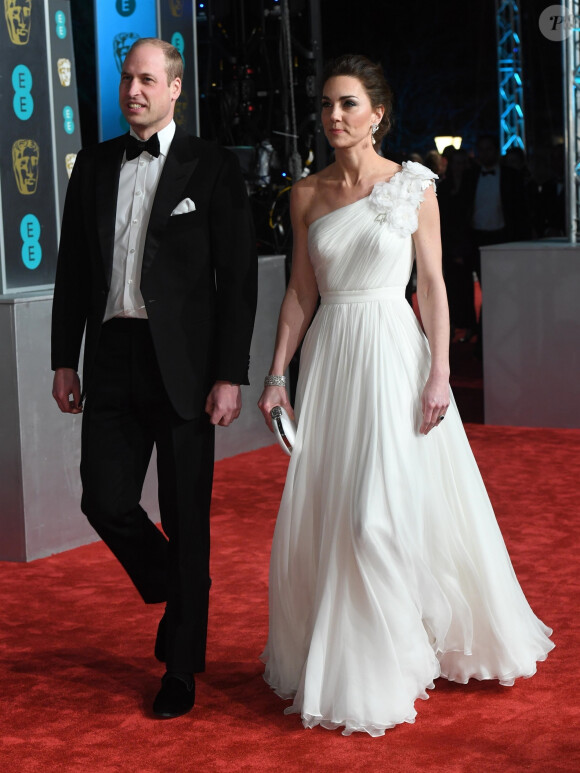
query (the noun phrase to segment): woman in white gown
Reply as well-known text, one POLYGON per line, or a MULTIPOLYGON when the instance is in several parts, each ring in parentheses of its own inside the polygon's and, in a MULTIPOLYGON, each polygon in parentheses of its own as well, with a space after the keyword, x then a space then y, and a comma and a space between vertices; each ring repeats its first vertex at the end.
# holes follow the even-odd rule
POLYGON ((470 678, 493 679, 510 686, 518 676, 531 676, 553 646, 549 630, 532 612, 519 585, 449 388, 449 319, 442 269, 437 202, 430 170, 412 161, 400 166, 374 152, 389 125, 391 95, 379 66, 360 56, 344 56, 332 63, 322 91, 322 124, 336 158, 326 169, 293 185, 291 202, 294 248, 291 279, 281 308, 273 363, 259 405, 271 429, 270 408, 281 404, 293 416, 282 377, 312 319, 320 293, 321 305, 303 342, 296 402, 297 433, 275 531, 271 555, 269 637, 263 656, 266 680, 280 697, 294 699, 287 713, 299 713, 305 726, 342 727, 345 735, 358 730, 377 736, 399 723, 415 721, 415 703, 440 676, 465 684, 470 678), (417 262, 417 295, 426 337, 404 296, 414 257, 417 262))

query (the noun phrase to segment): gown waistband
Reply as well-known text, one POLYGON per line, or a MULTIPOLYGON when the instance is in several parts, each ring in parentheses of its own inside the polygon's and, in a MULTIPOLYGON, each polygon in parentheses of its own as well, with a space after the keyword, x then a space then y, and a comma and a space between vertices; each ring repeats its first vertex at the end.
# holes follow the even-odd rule
POLYGON ((342 290, 325 292, 321 293, 321 305, 331 304, 360 303, 384 300, 405 299, 405 286, 393 286, 391 287, 377 288, 362 290, 342 290))

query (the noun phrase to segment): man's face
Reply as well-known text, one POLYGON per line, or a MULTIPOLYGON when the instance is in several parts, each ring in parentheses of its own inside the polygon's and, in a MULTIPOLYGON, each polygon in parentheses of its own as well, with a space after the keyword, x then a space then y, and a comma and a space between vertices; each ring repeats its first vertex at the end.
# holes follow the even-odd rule
POLYGON ((491 140, 483 138, 478 144, 478 157, 483 167, 491 167, 495 165, 499 158, 499 152, 494 143, 491 140))
POLYGON ((32 0, 4 0, 5 17, 10 37, 11 42, 16 45, 25 45, 29 42, 31 18, 31 4, 32 0))
POLYGON ((129 124, 141 139, 147 139, 153 134, 163 128, 172 120, 176 101, 181 91, 181 81, 178 77, 168 84, 164 52, 161 49, 150 44, 144 44, 132 49, 127 56, 123 65, 119 90, 119 101, 122 113, 129 124))

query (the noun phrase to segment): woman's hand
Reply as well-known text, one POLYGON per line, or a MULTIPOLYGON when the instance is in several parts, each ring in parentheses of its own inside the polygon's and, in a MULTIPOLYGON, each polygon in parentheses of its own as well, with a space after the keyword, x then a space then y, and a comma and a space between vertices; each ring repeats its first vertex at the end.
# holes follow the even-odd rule
POLYGON ((273 428, 270 413, 271 409, 276 406, 282 406, 286 411, 291 419, 294 420, 294 412, 288 398, 285 387, 271 386, 267 386, 264 390, 258 402, 258 406, 261 411, 270 430, 273 432, 273 428))
POLYGON ((438 426, 445 415, 450 401, 450 392, 448 378, 443 376, 436 376, 431 374, 428 379, 422 394, 421 400, 422 404, 423 420, 420 429, 420 433, 427 435, 433 428, 438 426))

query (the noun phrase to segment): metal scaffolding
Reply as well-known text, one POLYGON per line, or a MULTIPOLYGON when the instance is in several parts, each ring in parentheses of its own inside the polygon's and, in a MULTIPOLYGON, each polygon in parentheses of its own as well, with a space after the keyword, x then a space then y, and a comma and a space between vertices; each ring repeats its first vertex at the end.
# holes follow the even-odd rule
POLYGON ((564 118, 565 135, 567 232, 570 243, 575 243, 579 241, 580 233, 580 197, 579 193, 580 177, 580 100, 578 94, 578 90, 580 86, 580 35, 578 25, 580 18, 580 2, 576 0, 566 0, 566 15, 570 22, 569 32, 563 39, 564 106, 565 111, 564 118))
POLYGON ((519 3, 514 0, 496 0, 496 24, 500 134, 500 149, 502 156, 510 147, 519 147, 525 150, 525 127, 523 101, 523 84, 519 3))

